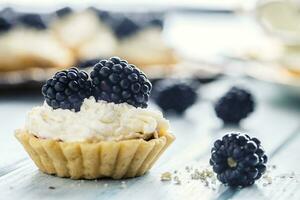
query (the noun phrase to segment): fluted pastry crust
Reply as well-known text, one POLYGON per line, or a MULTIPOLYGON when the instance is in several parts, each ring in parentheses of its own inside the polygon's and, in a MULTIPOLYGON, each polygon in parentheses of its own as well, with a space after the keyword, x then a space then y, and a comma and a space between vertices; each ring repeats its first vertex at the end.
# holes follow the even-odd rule
POLYGON ((143 175, 152 167, 154 163, 166 149, 175 139, 169 132, 160 133, 158 138, 147 141, 140 139, 136 139, 117 141, 83 142, 67 142, 38 138, 33 135, 28 133, 24 130, 16 130, 16 138, 21 142, 25 149, 36 165, 42 172, 59 176, 60 177, 68 177, 72 179, 93 179, 107 177, 118 179, 134 177, 143 175))

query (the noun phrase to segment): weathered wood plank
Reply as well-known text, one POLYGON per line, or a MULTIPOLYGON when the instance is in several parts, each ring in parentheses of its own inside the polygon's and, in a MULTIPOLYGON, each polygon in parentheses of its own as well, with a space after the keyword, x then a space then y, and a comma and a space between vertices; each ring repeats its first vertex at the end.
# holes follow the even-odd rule
POLYGON ((270 177, 271 183, 267 185, 260 185, 242 190, 236 195, 234 199, 283 199, 296 200, 300 199, 300 157, 299 153, 300 139, 300 128, 292 135, 293 137, 286 141, 284 146, 279 146, 272 155, 270 163, 276 167, 271 170, 269 177, 270 177))
MULTIPOLYGON (((279 106, 277 102, 272 102, 273 93, 269 92, 261 92, 269 86, 266 86, 247 81, 242 84, 247 84, 255 93, 259 102, 256 112, 239 127, 223 127, 214 114, 211 104, 208 100, 213 99, 224 88, 233 82, 227 82, 222 80, 202 88, 204 101, 199 102, 191 109, 187 112, 185 117, 178 118, 174 117, 170 117, 173 130, 177 140, 155 166, 152 171, 145 176, 133 179, 125 180, 126 184, 122 184, 122 181, 103 180, 96 181, 77 181, 49 176, 38 172, 29 159, 16 169, 4 174, 0 178, 0 191, 10 199, 33 199, 42 197, 48 199, 93 199, 97 198, 106 199, 131 199, 135 198, 150 199, 156 198, 161 199, 216 199, 227 199, 234 196, 236 191, 217 184, 215 190, 207 188, 202 181, 190 180, 190 175, 184 172, 185 165, 193 165, 197 167, 206 166, 208 161, 210 148, 214 139, 221 137, 224 133, 235 131, 249 132, 261 139, 268 153, 274 152, 285 141, 298 130, 300 112, 291 103, 281 102, 279 106), (174 182, 166 182, 164 183, 160 181, 160 174, 165 171, 173 171, 178 170, 182 173, 181 177, 183 184, 175 186, 174 182), (50 185, 56 189, 49 189, 50 185), (208 90, 212 92, 204 92, 208 90)), ((12 145, 16 152, 16 159, 12 159, 4 165, 0 166, 0 169, 24 157, 20 146, 15 142, 9 142, 6 146, 3 141, 12 135, 3 136, 2 142, 5 149, 9 149, 8 145, 12 145)), ((8 126, 7 130, 11 131, 16 126, 12 124, 8 126)), ((19 113, 19 123, 25 115, 19 113)), ((264 196, 264 190, 260 191, 264 196)), ((291 193, 295 192, 291 189, 291 193)))

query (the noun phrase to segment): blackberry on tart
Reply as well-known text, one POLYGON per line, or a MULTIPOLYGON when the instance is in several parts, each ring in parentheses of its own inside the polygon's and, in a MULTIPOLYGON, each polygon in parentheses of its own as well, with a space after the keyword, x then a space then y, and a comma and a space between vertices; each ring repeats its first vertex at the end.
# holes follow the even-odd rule
POLYGON ((150 93, 152 88, 152 84, 148 79, 145 74, 132 64, 129 64, 128 62, 117 57, 113 57, 107 60, 102 60, 94 66, 92 71, 90 75, 93 85, 93 93, 96 100, 104 100, 110 102, 119 103, 123 103, 125 102, 136 107, 146 108, 150 93))
POLYGON ((83 71, 80 71, 76 68, 71 68, 68 70, 64 70, 56 73, 53 78, 49 79, 42 88, 42 93, 48 105, 55 109, 59 108, 66 109, 74 109, 75 111, 79 111, 83 101, 87 98, 91 96, 91 83, 87 73, 83 71))

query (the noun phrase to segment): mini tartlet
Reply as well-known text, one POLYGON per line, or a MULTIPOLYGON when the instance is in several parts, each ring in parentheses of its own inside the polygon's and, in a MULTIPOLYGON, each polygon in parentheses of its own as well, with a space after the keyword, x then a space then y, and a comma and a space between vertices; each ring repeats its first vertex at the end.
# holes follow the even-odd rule
POLYGON ((21 27, 17 27, 12 30, 8 33, 1 35, 0 40, 0 61, 0 73, 5 72, 28 69, 40 68, 41 69, 63 69, 67 66, 72 64, 75 61, 71 52, 60 43, 56 39, 54 35, 49 31, 43 31, 21 27))
POLYGON ((178 57, 175 51, 164 39, 164 13, 160 12, 140 12, 136 11, 132 12, 125 12, 100 10, 94 7, 90 7, 85 9, 74 9, 67 7, 52 12, 46 13, 25 12, 7 7, 0 10, 0 73, 1 77, 0 84, 18 85, 30 81, 39 82, 49 78, 49 71, 61 70, 74 65, 81 67, 81 64, 117 55, 123 58, 145 70, 155 71, 154 69, 160 68, 160 70, 169 71, 173 65, 179 62, 178 57), (43 70, 43 76, 37 75, 32 71, 43 70))
POLYGON ((139 176, 145 174, 175 138, 169 131, 169 125, 160 112, 146 108, 148 99, 151 89, 151 84, 143 72, 126 61, 114 57, 108 60, 102 60, 94 66, 89 79, 88 74, 75 68, 55 73, 54 77, 46 82, 42 89, 45 100, 44 105, 32 109, 28 114, 24 128, 16 130, 16 136, 36 165, 42 172, 72 179, 93 179, 107 177, 118 179, 139 176))

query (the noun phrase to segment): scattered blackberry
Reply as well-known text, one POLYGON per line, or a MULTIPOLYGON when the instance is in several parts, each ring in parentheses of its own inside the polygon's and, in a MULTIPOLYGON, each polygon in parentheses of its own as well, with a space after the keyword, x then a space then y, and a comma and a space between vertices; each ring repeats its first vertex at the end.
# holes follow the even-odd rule
POLYGON ((18 17, 17 20, 19 23, 29 27, 34 28, 40 30, 46 29, 47 27, 41 16, 41 15, 33 13, 25 13, 27 14, 23 14, 18 17))
POLYGON ((158 81, 155 85, 153 97, 158 106, 160 106, 162 110, 167 112, 170 111, 174 111, 179 114, 181 114, 189 107, 195 103, 197 99, 197 95, 196 91, 198 84, 194 81, 182 81, 175 79, 168 79, 164 80, 158 81))
POLYGON ((216 140, 213 147, 211 151, 212 152, 210 161, 210 165, 213 167, 213 171, 217 174, 217 178, 223 183, 233 187, 244 187, 252 185, 257 180, 265 173, 266 169, 266 164, 268 159, 261 145, 260 141, 256 138, 252 138, 245 134, 235 133, 225 135, 221 140, 216 140))
POLYGON ((238 123, 243 119, 247 117, 250 113, 254 111, 255 103, 252 95, 246 90, 235 87, 233 87, 222 97, 221 97, 215 105, 215 111, 218 117, 222 119, 225 123, 238 123))
POLYGON ((66 16, 72 13, 73 11, 70 7, 66 6, 68 7, 64 7, 59 9, 55 11, 55 13, 57 16, 57 17, 61 18, 66 16))
POLYGON ((88 74, 75 68, 71 68, 68 70, 60 71, 55 74, 53 78, 47 80, 46 84, 43 85, 42 89, 42 93, 48 105, 55 109, 59 108, 66 109, 74 109, 76 112, 80 110, 81 105, 85 98, 91 97, 91 83, 88 79, 88 74))
POLYGON ((131 105, 144 108, 147 107, 147 103, 152 87, 151 83, 147 78, 145 74, 133 65, 126 63, 128 62, 117 57, 113 57, 107 60, 102 60, 95 65, 90 75, 93 85, 93 89, 94 95, 97 100, 104 100, 109 102, 120 103, 126 102, 131 105))

